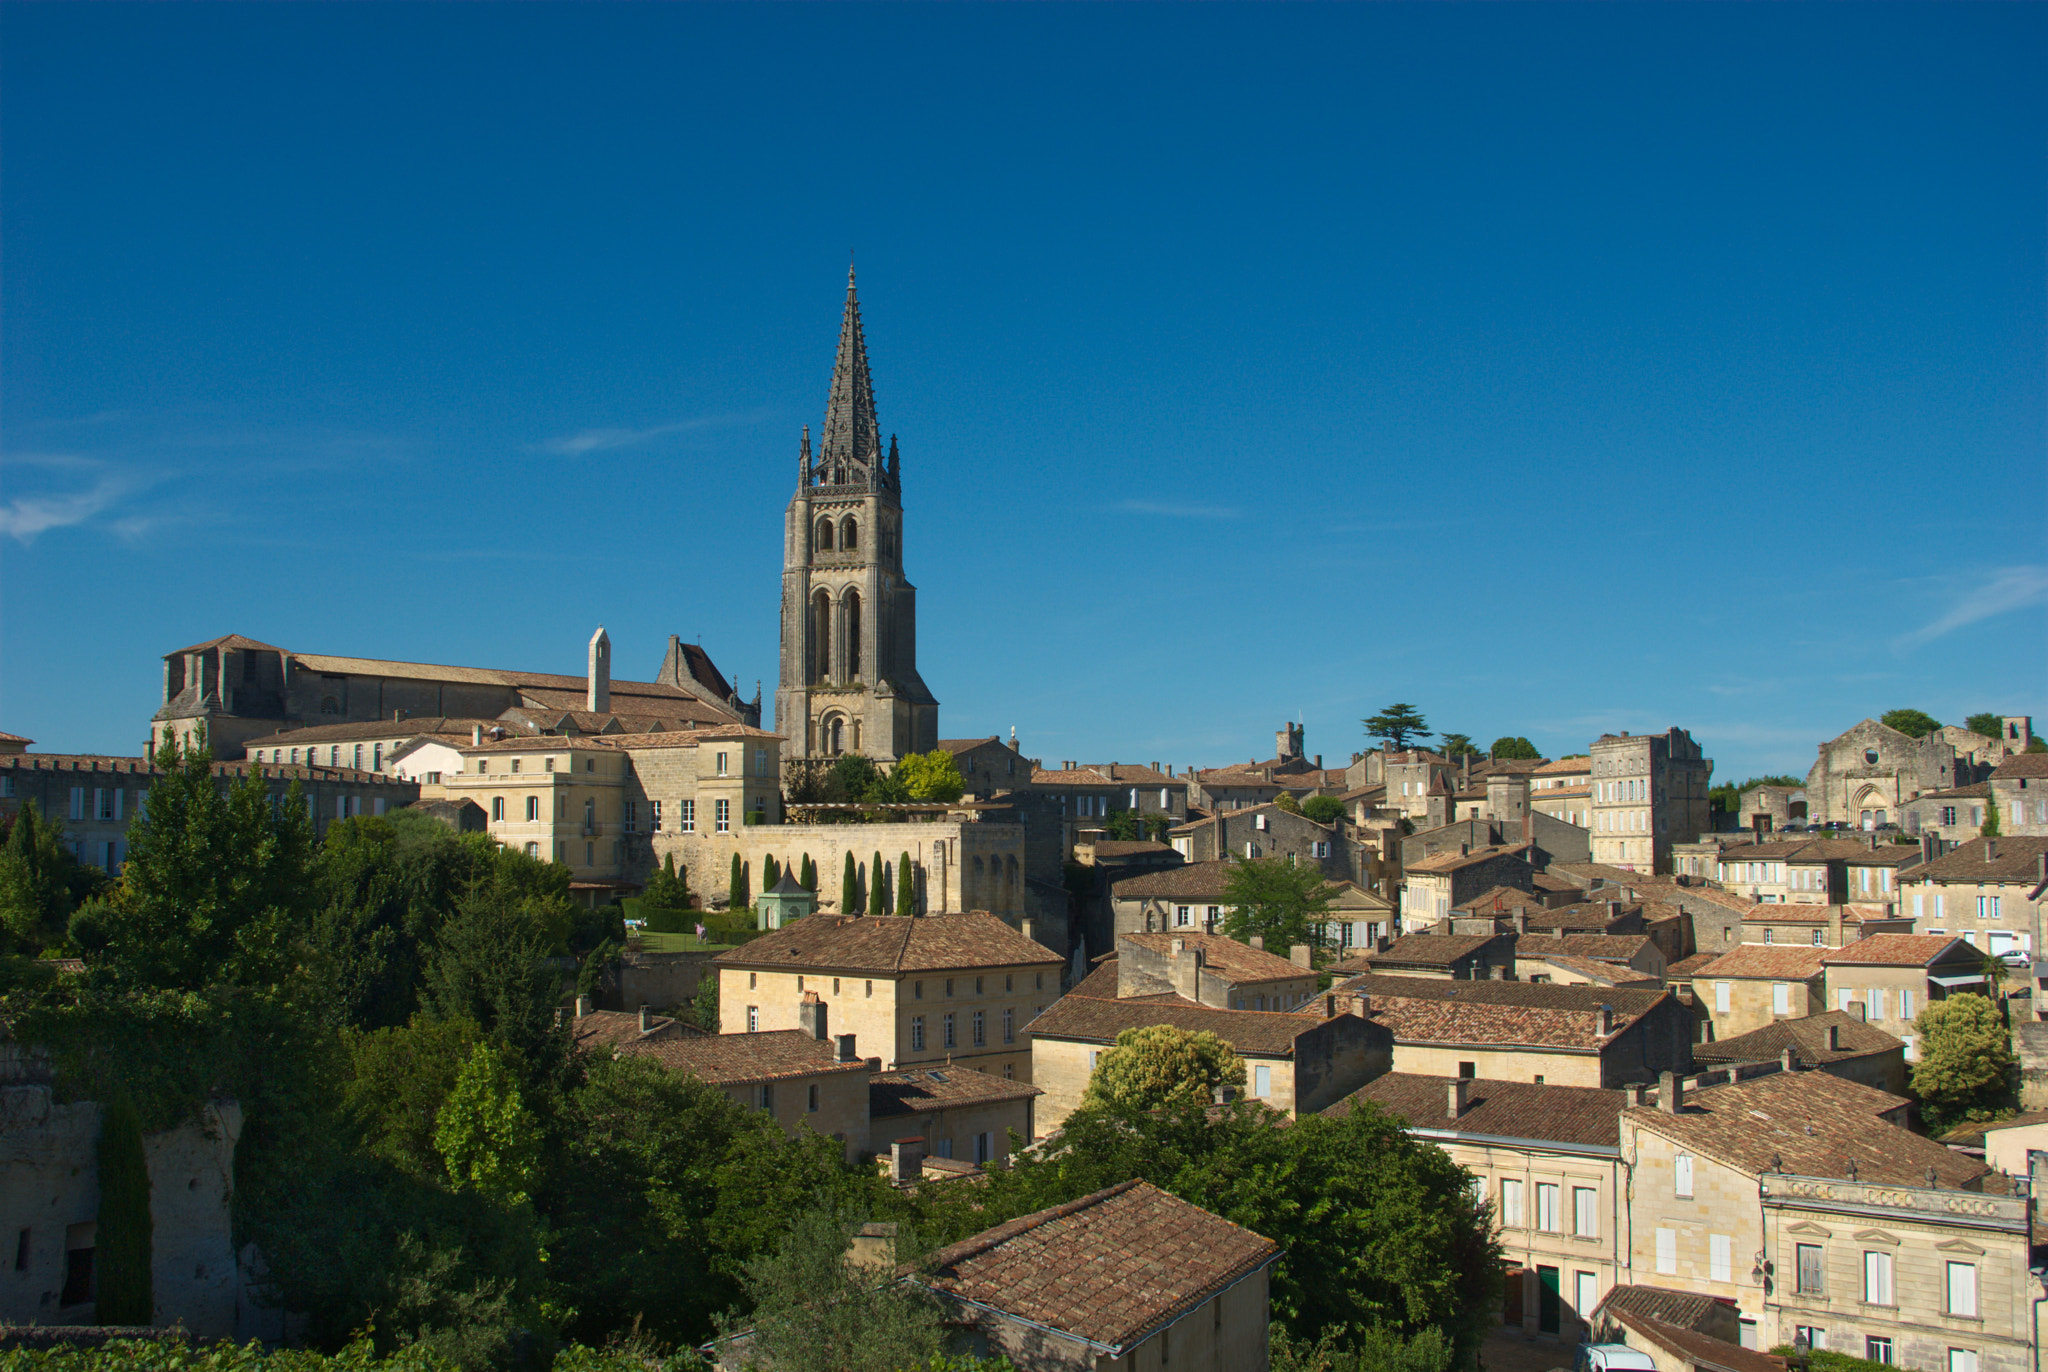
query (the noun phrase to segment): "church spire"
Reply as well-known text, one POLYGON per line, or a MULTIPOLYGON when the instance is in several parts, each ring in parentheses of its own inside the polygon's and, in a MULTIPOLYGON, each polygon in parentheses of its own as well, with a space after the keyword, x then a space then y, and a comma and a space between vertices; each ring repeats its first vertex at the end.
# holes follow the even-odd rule
POLYGON ((855 484, 868 482, 881 456, 880 438, 853 268, 849 266, 846 300, 818 461, 822 484, 855 484))

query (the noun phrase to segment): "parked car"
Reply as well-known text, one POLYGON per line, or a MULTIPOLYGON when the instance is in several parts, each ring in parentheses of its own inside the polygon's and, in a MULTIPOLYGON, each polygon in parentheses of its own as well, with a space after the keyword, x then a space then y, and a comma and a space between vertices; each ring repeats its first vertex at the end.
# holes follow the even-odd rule
POLYGON ((1576 1372, 1656 1372, 1656 1364, 1649 1356, 1624 1344, 1614 1343, 1603 1344, 1583 1343, 1579 1345, 1575 1366, 1576 1372))

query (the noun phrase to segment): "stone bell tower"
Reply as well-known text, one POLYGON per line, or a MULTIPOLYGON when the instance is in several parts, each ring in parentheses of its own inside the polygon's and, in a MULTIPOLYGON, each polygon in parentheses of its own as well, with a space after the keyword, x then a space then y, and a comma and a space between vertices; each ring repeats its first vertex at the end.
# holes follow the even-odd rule
POLYGON ((785 514, 780 666, 775 726, 786 741, 785 758, 819 758, 857 751, 888 767, 905 755, 937 747, 937 703, 916 670, 915 589, 903 576, 903 520, 899 462, 895 438, 882 450, 854 276, 850 268, 841 329, 821 442, 814 455, 808 425, 800 446, 798 485, 785 514))

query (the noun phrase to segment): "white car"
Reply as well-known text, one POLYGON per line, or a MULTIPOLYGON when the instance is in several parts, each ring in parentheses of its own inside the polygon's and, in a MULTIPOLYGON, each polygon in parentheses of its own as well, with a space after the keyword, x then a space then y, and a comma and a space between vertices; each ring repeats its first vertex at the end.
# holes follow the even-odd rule
POLYGON ((1656 1372, 1656 1364, 1646 1354, 1619 1343, 1596 1344, 1583 1342, 1579 1347, 1575 1364, 1576 1372, 1656 1372))

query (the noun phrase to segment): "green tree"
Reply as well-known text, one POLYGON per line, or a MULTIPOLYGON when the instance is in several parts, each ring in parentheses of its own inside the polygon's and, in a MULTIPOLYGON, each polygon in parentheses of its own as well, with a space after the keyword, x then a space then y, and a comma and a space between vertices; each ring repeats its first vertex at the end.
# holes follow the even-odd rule
POLYGON ((1963 726, 1972 732, 1994 740, 2002 738, 2004 730, 2003 719, 2000 715, 1989 712, 1982 712, 1968 715, 1963 726))
POLYGON ((457 1190, 472 1189, 494 1202, 513 1208, 525 1204, 538 1173, 541 1142, 539 1126, 524 1102, 517 1077, 502 1055, 487 1043, 477 1043, 439 1111, 433 1141, 457 1190))
POLYGON ((687 887, 687 867, 678 869, 673 852, 665 855, 663 864, 651 874, 642 897, 645 904, 668 910, 686 910, 694 908, 687 887))
POLYGON ((1939 721, 1922 711, 1908 707, 1886 711, 1880 718, 1880 722, 1888 727, 1915 738, 1923 737, 1942 727, 1939 721))
POLYGON ((108 882, 102 872, 80 865, 63 846, 61 827, 45 820, 33 802, 24 802, 17 814, 0 818, 0 918, 0 953, 15 952, 33 955, 65 944, 70 917, 79 904, 104 890, 108 882))
POLYGON ((1426 733, 1427 727, 1425 717, 1410 704, 1398 703, 1384 708, 1382 712, 1361 721, 1368 736, 1382 740, 1388 748, 1398 750, 1406 747, 1411 740, 1426 733))
POLYGON ((1448 733, 1441 736, 1442 748, 1445 756, 1454 759, 1464 756, 1479 756, 1480 752, 1469 736, 1459 733, 1448 733))
POLYGON ((762 891, 772 890, 780 881, 781 871, 777 861, 772 854, 763 857, 762 891))
POLYGON ((1145 817, 1145 835, 1155 842, 1164 843, 1172 826, 1169 816, 1156 813, 1145 817))
POLYGON ((818 891, 818 880, 816 867, 810 855, 806 852, 802 855, 799 880, 800 885, 815 895, 818 891))
POLYGON ((748 908, 752 905, 748 866, 736 850, 732 855, 730 867, 728 899, 729 909, 736 910, 748 908))
POLYGON ((942 1310, 927 1288, 897 1276, 898 1259, 909 1257, 909 1245, 899 1242, 886 1260, 866 1266, 849 1259, 850 1244, 865 1218, 863 1213, 816 1211, 798 1217, 779 1249, 748 1262, 743 1283, 753 1310, 743 1317, 736 1313, 721 1322, 727 1332, 751 1331, 754 1364, 784 1372, 896 1372, 928 1366, 943 1353, 945 1338, 942 1310))
POLYGON ((954 756, 941 747, 926 753, 908 755, 899 761, 895 770, 896 777, 900 779, 910 799, 924 801, 952 802, 959 799, 966 788, 954 756))
POLYGON ((419 1013, 408 1024, 349 1035, 350 1064, 342 1107, 360 1130, 366 1150, 422 1181, 436 1180, 445 1168, 434 1141, 440 1112, 466 1062, 471 1058, 482 1034, 474 1022, 465 1018, 441 1019, 419 1013))
POLYGON ((2048 740, 2041 737, 2032 737, 2024 751, 2031 754, 2048 752, 2048 740))
POLYGON ((126 1093, 118 1093, 105 1107, 98 1149, 98 1167, 101 1193, 96 1241, 97 1289, 96 1320, 103 1325, 151 1325, 155 1323, 152 1270, 153 1227, 149 1179, 139 1114, 126 1093))
POLYGON ((1319 824, 1333 825, 1343 818, 1345 812, 1343 802, 1336 797, 1319 795, 1308 798, 1301 803, 1301 811, 1305 817, 1319 824))
POLYGON ((895 914, 900 917, 909 917, 914 914, 915 894, 913 871, 910 855, 906 852, 900 855, 897 873, 896 888, 895 914))
POLYGON ((721 1032, 719 1012, 718 978, 714 975, 704 975, 700 979, 696 993, 690 1002, 689 1017, 692 1022, 709 1033, 715 1034, 721 1032))
POLYGON ((1495 740, 1490 749, 1490 756, 1497 760, 1535 760, 1543 756, 1533 743, 1525 737, 1517 736, 1503 736, 1495 740))
POLYGON ((2000 818, 1995 796, 1987 790, 1984 817, 1980 830, 1980 836, 1987 838, 1995 838, 2000 836, 2000 818))
POLYGON ((1243 1088, 1246 1068, 1230 1046, 1209 1030, 1191 1032, 1172 1025, 1162 1024, 1123 1029, 1113 1047, 1101 1055, 1086 1087, 1082 1104, 1140 1113, 1191 1105, 1204 1106, 1216 1100, 1219 1087, 1243 1088))
POLYGON ((869 866, 870 882, 867 904, 868 912, 877 916, 890 912, 891 906, 888 895, 887 871, 878 849, 873 855, 869 866))
POLYGON ((1320 945, 1335 889, 1326 883, 1320 869, 1310 865, 1297 865, 1283 858, 1243 860, 1232 865, 1226 879, 1224 931, 1232 938, 1246 943, 1257 934, 1269 950, 1285 950, 1296 944, 1320 945))
POLYGON ((1289 813, 1298 814, 1303 813, 1301 802, 1290 793, 1282 792, 1275 799, 1276 808, 1289 813))
POLYGON ((1270 1372, 1452 1372, 1457 1348, 1438 1326, 1427 1326, 1407 1338, 1381 1325, 1364 1330, 1323 1329, 1313 1343, 1291 1337, 1284 1325, 1275 1324, 1271 1330, 1270 1372))
POLYGON ((861 915, 864 910, 863 889, 854 857, 850 850, 845 854, 840 897, 840 909, 842 914, 850 916, 861 915))
POLYGON ((565 1070, 568 1057, 568 1030, 556 1022, 556 1008, 562 996, 561 978, 551 962, 557 951, 532 903, 508 901, 501 893, 484 891, 464 897, 442 929, 439 944, 427 968, 422 999, 426 1009, 443 1020, 470 1020, 495 1044, 512 1051, 532 1084, 547 1081, 565 1070))
POLYGON ((1913 1021, 1919 1040, 1920 1061, 1912 1069, 1911 1086, 1930 1134, 1937 1135, 1961 1123, 1990 1119, 2013 1104, 2016 1067, 2007 1026, 1989 997, 1962 992, 1929 1003, 1913 1021))

